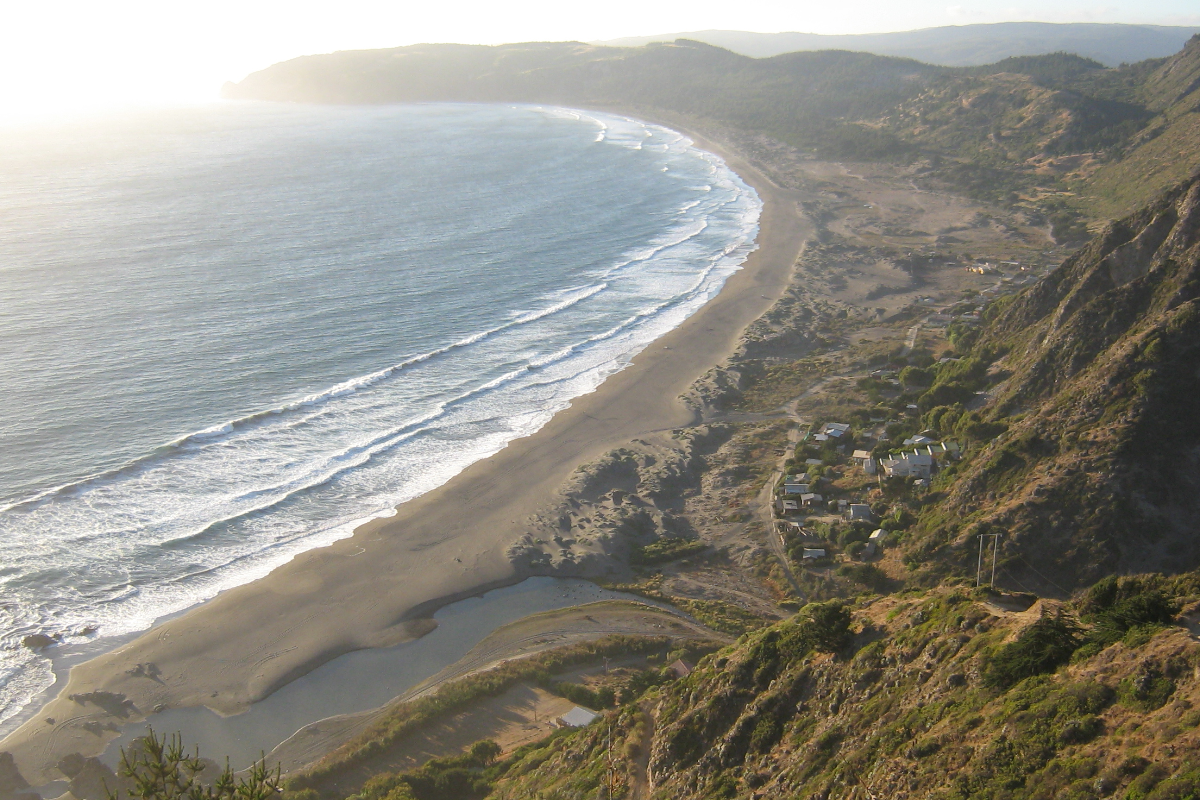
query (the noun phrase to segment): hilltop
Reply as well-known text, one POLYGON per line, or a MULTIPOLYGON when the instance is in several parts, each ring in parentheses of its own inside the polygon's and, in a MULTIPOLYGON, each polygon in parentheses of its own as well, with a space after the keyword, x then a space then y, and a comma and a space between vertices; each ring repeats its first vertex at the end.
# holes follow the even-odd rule
POLYGON ((1195 75, 1200 67, 1200 43, 1193 39, 1175 55, 1110 69, 1098 61, 1067 53, 1012 57, 984 66, 951 69, 912 59, 840 51, 794 52, 758 60, 694 40, 634 48, 568 43, 532 43, 496 46, 430 45, 307 56, 278 64, 225 87, 226 97, 317 103, 513 102, 624 110, 718 134, 724 131, 760 135, 824 160, 906 164, 916 184, 1037 211, 1051 221, 1066 239, 1082 239, 1082 226, 1124 214, 1200 167, 1200 128, 1195 75))
POLYGON ((824 50, 844 50, 915 59, 944 66, 979 66, 1012 57, 1067 52, 1095 60, 1109 67, 1173 55, 1199 28, 1192 27, 1081 23, 1010 22, 939 27, 893 33, 828 35, 794 32, 771 33, 719 30, 709 30, 624 38, 595 42, 601 45, 616 47, 635 47, 657 42, 672 42, 682 38, 699 41, 755 58, 767 58, 789 52, 824 50))

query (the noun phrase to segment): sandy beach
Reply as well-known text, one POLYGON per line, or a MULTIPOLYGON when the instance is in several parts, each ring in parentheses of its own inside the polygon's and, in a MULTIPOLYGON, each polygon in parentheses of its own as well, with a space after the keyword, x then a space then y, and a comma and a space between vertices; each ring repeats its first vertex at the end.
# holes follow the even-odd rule
POLYGON ((34 786, 60 778, 55 766, 66 754, 98 755, 124 726, 164 709, 204 705, 221 714, 234 714, 323 663, 351 650, 393 645, 428 632, 433 611, 445 603, 526 578, 507 556, 507 549, 527 531, 528 519, 542 507, 577 467, 634 438, 690 424, 695 413, 679 399, 695 380, 734 351, 743 330, 781 297, 810 228, 798 209, 799 193, 779 188, 738 156, 690 134, 702 148, 719 154, 764 200, 757 249, 714 299, 673 331, 650 345, 631 365, 554 417, 544 428, 465 470, 445 485, 398 508, 396 516, 364 524, 350 538, 300 556, 261 579, 229 591, 183 615, 162 624, 116 650, 75 667, 60 695, 0 744, 0 751, 11 751, 23 776, 34 786))

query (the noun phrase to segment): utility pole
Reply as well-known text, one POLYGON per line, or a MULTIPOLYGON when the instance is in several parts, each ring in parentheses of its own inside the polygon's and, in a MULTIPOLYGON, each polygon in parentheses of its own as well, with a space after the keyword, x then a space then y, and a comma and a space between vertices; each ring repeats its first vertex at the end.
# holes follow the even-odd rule
POLYGON ((978 536, 979 542, 979 548, 977 562, 976 583, 977 589, 981 584, 980 577, 982 561, 983 540, 984 536, 982 534, 978 536))
POLYGON ((981 583, 982 559, 982 555, 984 547, 984 537, 993 537, 993 560, 990 585, 994 586, 997 561, 998 547, 999 538, 1003 534, 997 533, 986 533, 984 534, 979 534, 979 548, 977 562, 976 586, 979 587, 981 583))
POLYGON ((1001 535, 997 533, 998 534, 992 534, 993 538, 993 559, 991 581, 990 586, 995 587, 995 575, 997 562, 999 539, 1001 535))

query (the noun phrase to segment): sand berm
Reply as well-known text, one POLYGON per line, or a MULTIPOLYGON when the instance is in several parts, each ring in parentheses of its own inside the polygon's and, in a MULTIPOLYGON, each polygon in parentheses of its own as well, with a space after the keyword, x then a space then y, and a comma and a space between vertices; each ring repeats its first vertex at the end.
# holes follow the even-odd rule
POLYGON ((34 786, 60 778, 56 765, 67 754, 99 755, 121 727, 168 708, 204 705, 221 714, 234 714, 323 663, 352 650, 393 645, 430 631, 433 611, 445 603, 525 578, 506 552, 527 531, 528 518, 550 500, 577 467, 636 437, 692 424, 695 413, 681 398, 696 380, 733 353, 742 332, 783 294, 811 226, 799 211, 799 194, 778 188, 737 154, 689 132, 699 147, 716 153, 756 191, 764 203, 756 250, 715 297, 677 328, 650 345, 626 368, 555 416, 544 428, 465 470, 440 488, 400 506, 395 516, 365 523, 348 539, 302 554, 261 579, 226 592, 187 613, 163 623, 116 650, 74 667, 61 694, 0 744, 0 751, 11 751, 23 776, 34 786))

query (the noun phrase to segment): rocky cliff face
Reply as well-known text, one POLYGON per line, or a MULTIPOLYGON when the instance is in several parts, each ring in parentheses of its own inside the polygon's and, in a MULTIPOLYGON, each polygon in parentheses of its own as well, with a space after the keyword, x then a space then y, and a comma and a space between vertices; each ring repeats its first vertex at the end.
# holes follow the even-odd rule
POLYGON ((1010 426, 947 485, 940 510, 926 519, 926 536, 912 556, 919 561, 971 561, 977 533, 998 532, 1007 536, 1001 551, 1009 576, 1041 591, 1067 591, 1114 571, 1173 570, 1195 567, 1200 555, 1200 329, 1200 178, 1171 190, 1140 212, 1113 224, 1048 277, 1003 307, 983 332, 976 350, 1006 353, 992 367, 996 379, 986 413, 1010 426))

